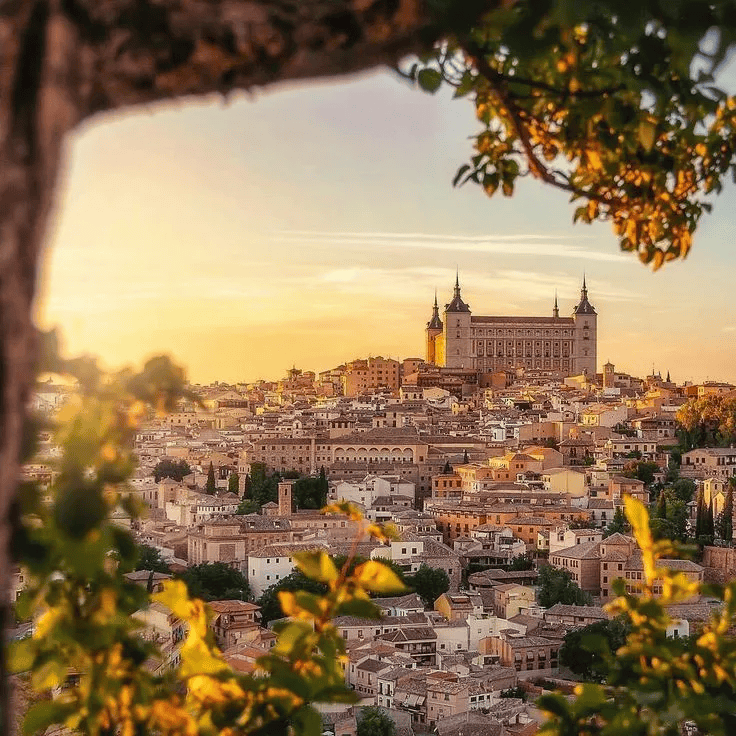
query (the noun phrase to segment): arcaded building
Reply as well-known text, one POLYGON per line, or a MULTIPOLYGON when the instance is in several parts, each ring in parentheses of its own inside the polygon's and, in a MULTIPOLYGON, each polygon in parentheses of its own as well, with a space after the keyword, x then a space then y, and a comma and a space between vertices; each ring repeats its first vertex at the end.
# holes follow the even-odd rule
POLYGON ((431 319, 426 326, 426 362, 441 367, 489 372, 520 369, 548 371, 565 375, 597 374, 597 312, 589 301, 585 278, 582 286, 580 300, 569 317, 560 317, 557 298, 550 317, 486 316, 473 316, 469 305, 462 301, 458 277, 455 284, 453 298, 445 307, 441 319, 436 296, 431 319))

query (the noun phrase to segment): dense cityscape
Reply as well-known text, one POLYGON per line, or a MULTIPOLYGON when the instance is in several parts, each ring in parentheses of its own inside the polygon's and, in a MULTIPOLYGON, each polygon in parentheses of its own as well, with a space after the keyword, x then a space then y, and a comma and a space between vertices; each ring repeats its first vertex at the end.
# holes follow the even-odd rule
MULTIPOLYGON (((170 413, 151 415, 135 433, 136 465, 125 494, 142 502, 146 512, 138 519, 120 505, 113 513, 115 523, 131 532, 141 551, 139 569, 127 578, 155 591, 172 576, 180 578, 212 608, 211 630, 228 664, 237 672, 252 673, 277 640, 272 626, 283 616, 277 593, 311 585, 295 564, 297 553, 322 549, 334 560, 381 560, 391 567, 407 588, 400 594, 375 598, 383 617, 340 616, 333 622, 346 645, 345 681, 359 696, 358 705, 321 705, 322 730, 335 736, 356 736, 360 711, 379 721, 388 716, 398 734, 435 732, 443 736, 495 733, 514 736, 534 735, 543 719, 533 700, 546 689, 572 692, 577 682, 595 677, 598 665, 580 646, 586 630, 604 634, 612 644, 624 635, 605 605, 614 599, 617 579, 632 593, 643 584, 644 562, 623 511, 626 497, 638 499, 649 507, 655 536, 696 544, 694 555, 666 559, 666 566, 694 582, 723 582, 736 573, 736 551, 732 548, 736 451, 733 446, 736 387, 725 382, 676 383, 666 369, 641 377, 625 373, 609 361, 597 372, 597 313, 585 282, 570 317, 561 316, 557 298, 546 317, 475 316, 463 299, 458 277, 451 300, 440 310, 436 296, 425 330, 426 355, 398 360, 376 356, 353 360, 319 373, 293 367, 279 380, 242 384, 189 385, 191 396, 170 413), (319 512, 328 502, 351 502, 367 520, 392 530, 387 541, 359 538, 363 521, 319 512)), ((148 664, 158 675, 178 666, 187 625, 159 602, 137 612, 143 637, 158 644, 160 654, 148 664)), ((669 607, 669 636, 686 638, 700 632, 719 602, 699 595, 669 607)), ((23 477, 49 489, 56 481, 59 449, 52 434, 43 433, 36 457, 24 466, 23 477)), ((75 387, 49 380, 36 386, 31 410, 53 419, 76 393, 75 387)), ((28 572, 19 566, 14 572, 12 598, 22 593, 28 572)), ((15 636, 27 636, 34 624, 21 623, 15 636)))

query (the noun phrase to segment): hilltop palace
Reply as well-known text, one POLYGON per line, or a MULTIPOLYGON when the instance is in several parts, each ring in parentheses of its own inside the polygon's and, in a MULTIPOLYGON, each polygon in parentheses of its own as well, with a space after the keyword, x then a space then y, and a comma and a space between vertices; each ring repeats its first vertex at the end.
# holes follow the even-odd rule
POLYGON ((551 317, 485 316, 472 315, 469 305, 462 300, 458 277, 452 300, 446 305, 441 320, 436 295, 431 319, 426 327, 426 362, 440 367, 488 372, 519 369, 549 371, 570 376, 584 374, 595 377, 597 362, 597 313, 589 301, 585 278, 582 285, 580 301, 574 308, 571 317, 560 317, 556 296, 551 317))

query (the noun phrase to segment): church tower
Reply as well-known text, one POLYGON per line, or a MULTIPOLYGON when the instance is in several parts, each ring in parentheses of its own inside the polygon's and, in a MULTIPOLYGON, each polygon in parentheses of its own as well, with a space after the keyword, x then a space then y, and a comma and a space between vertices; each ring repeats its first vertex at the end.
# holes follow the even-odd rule
POLYGON ((572 316, 575 328, 575 337, 573 345, 572 366, 572 375, 578 375, 585 373, 589 378, 594 378, 597 371, 597 312, 588 299, 588 293, 585 276, 584 275, 579 304, 574 307, 572 316))
POLYGON ((439 311, 436 290, 431 320, 427 323, 426 334, 426 363, 433 365, 442 365, 442 345, 443 323, 439 315, 439 311))
POLYGON ((462 301, 458 273, 456 280, 453 297, 450 303, 445 306, 444 315, 444 344, 445 360, 444 365, 449 368, 458 368, 471 369, 475 368, 472 353, 471 324, 471 313, 469 305, 462 301))
POLYGON ((292 499, 294 480, 286 480, 278 484, 278 496, 279 516, 284 517, 292 515, 292 499))

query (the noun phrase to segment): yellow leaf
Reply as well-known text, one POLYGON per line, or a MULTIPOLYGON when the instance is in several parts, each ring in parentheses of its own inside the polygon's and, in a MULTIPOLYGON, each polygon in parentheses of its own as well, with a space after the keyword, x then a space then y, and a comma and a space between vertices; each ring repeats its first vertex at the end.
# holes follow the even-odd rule
POLYGON ((374 592, 385 593, 397 593, 405 590, 405 586, 401 582, 397 575, 390 568, 383 564, 373 560, 364 563, 355 568, 353 576, 358 584, 365 588, 374 592))
POLYGON ((314 580, 328 584, 336 580, 339 574, 337 569, 331 559, 324 550, 317 550, 298 553, 294 555, 294 559, 298 568, 308 577, 314 580))

